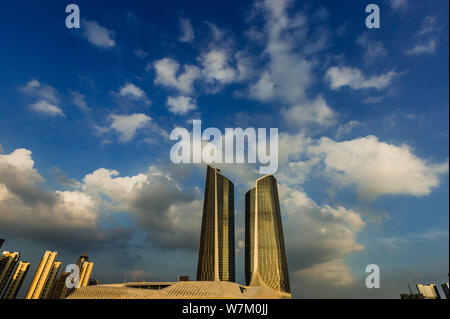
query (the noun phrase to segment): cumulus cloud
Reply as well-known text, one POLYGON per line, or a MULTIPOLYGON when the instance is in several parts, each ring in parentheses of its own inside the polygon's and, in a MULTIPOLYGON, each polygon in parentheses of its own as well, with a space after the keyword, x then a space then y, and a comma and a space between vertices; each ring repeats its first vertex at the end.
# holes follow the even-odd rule
POLYGON ((202 66, 202 71, 204 78, 208 83, 218 85, 226 84, 230 83, 234 81, 237 75, 235 69, 230 66, 230 57, 227 51, 216 48, 214 48, 207 52, 206 52, 200 56, 199 60, 202 66))
POLYGON ((354 283, 356 281, 351 274, 350 269, 343 259, 335 259, 330 261, 312 266, 309 268, 300 270, 295 272, 295 276, 299 277, 302 281, 307 283, 311 285, 316 285, 318 284, 328 286, 346 286, 354 283))
POLYGON ((331 67, 326 71, 325 79, 329 82, 331 89, 336 90, 344 86, 348 86, 355 90, 371 88, 374 88, 379 90, 388 87, 392 82, 394 78, 399 76, 400 74, 394 71, 390 71, 386 73, 377 76, 367 77, 357 68, 345 67, 331 67))
POLYGON ((29 109, 36 112, 51 116, 62 116, 64 117, 65 115, 61 109, 58 106, 50 104, 50 103, 44 100, 41 100, 37 102, 30 105, 29 109))
POLYGON ((116 43, 114 39, 116 34, 112 31, 103 26, 102 26, 95 21, 91 21, 83 20, 82 22, 83 36, 92 44, 97 47, 106 49, 114 47, 116 43))
POLYGON ((65 116, 65 115, 61 108, 57 105, 55 105, 59 103, 58 93, 56 89, 49 85, 43 84, 36 80, 37 79, 32 79, 25 85, 20 88, 25 93, 30 96, 39 99, 28 107, 31 110, 45 115, 52 116, 65 116))
POLYGON ((271 79, 270 75, 268 71, 265 71, 259 79, 259 80, 250 86, 249 90, 250 96, 254 98, 255 99, 262 101, 268 101, 272 99, 275 93, 275 84, 271 79))
POLYGON ((322 282, 324 273, 320 273, 321 270, 329 271, 330 280, 335 284, 347 285, 353 282, 353 278, 343 260, 348 255, 365 249, 356 239, 357 234, 365 227, 365 223, 358 212, 339 206, 335 208, 328 205, 318 205, 302 191, 279 184, 280 203, 284 217, 283 225, 285 237, 290 239, 286 241, 289 269, 292 274, 304 277, 308 275, 311 283, 322 282), (339 271, 333 267, 338 259, 339 271))
POLYGON ((31 156, 31 151, 24 149, 17 149, 11 153, 0 155, 0 231, 11 236, 17 236, 65 246, 71 248, 81 249, 87 247, 120 241, 129 237, 129 233, 120 228, 106 230, 102 230, 99 225, 100 210, 93 197, 79 191, 51 191, 43 188, 43 179, 34 166, 34 161, 31 156))
POLYGON ((185 65, 183 73, 177 75, 180 66, 178 62, 170 58, 164 58, 153 62, 153 66, 155 70, 156 74, 154 81, 155 84, 159 84, 167 87, 177 89, 179 92, 188 94, 192 93, 193 89, 193 84, 195 80, 199 78, 201 74, 199 68, 195 66, 191 65, 185 65))
POLYGON ((111 122, 110 129, 115 130, 119 135, 119 140, 122 142, 128 142, 132 140, 136 134, 137 130, 145 126, 152 120, 151 117, 141 113, 134 113, 130 115, 118 115, 116 114, 110 115, 111 122))
POLYGON ((188 43, 192 42, 195 36, 193 28, 189 19, 187 18, 184 18, 180 19, 180 24, 182 32, 182 35, 179 39, 179 41, 183 42, 188 43))
POLYGON ((419 196, 428 195, 432 189, 439 185, 439 176, 448 172, 448 162, 440 164, 431 164, 415 156, 408 145, 397 146, 379 141, 374 135, 348 141, 336 142, 328 138, 321 138, 317 144, 309 147, 308 152, 323 157, 325 167, 339 185, 344 187, 354 185, 361 198, 370 200, 382 195, 393 194, 401 194, 419 196))
POLYGON ((166 102, 169 107, 169 111, 175 114, 183 115, 188 113, 189 111, 194 110, 197 108, 195 99, 185 96, 179 96, 177 97, 168 97, 166 102))
POLYGON ((123 86, 119 88, 117 92, 110 92, 115 98, 116 102, 125 109, 129 109, 132 107, 139 107, 141 106, 148 107, 152 102, 148 97, 145 91, 136 85, 130 82, 126 82, 123 86))
POLYGON ((140 227, 146 231, 149 241, 158 247, 174 249, 196 249, 198 244, 198 232, 200 228, 202 207, 203 203, 188 192, 183 190, 171 177, 169 172, 152 166, 146 173, 141 173, 135 176, 119 177, 116 170, 98 169, 84 178, 83 191, 92 194, 100 200, 105 195, 107 200, 104 204, 115 210, 127 211, 134 215, 140 227))
POLYGON ((336 133, 336 137, 341 137, 341 136, 350 134, 353 129, 362 126, 362 123, 358 121, 354 120, 353 120, 344 124, 340 124, 337 129, 336 133))
MULTIPOLYGON (((286 103, 296 103, 305 98, 305 91, 309 88, 312 83, 314 78, 312 74, 314 63, 306 58, 307 53, 317 52, 324 48, 319 41, 305 41, 308 27, 307 22, 307 17, 301 13, 296 13, 291 16, 288 12, 292 3, 289 1, 263 1, 255 3, 253 17, 262 17, 265 22, 260 37, 264 42, 265 47, 263 57, 267 57, 267 62, 264 67, 265 71, 260 74, 260 78, 250 87, 251 97, 264 101, 277 98, 286 103), (271 88, 268 92, 262 92, 261 88, 271 88)), ((325 37, 326 32, 322 29, 317 35, 318 40, 325 37)))
POLYGON ((300 127, 306 124, 317 124, 321 126, 326 126, 330 125, 334 123, 336 114, 327 104, 325 100, 322 96, 318 96, 315 100, 307 101, 303 103, 294 105, 281 111, 282 116, 287 123, 295 126, 300 127))
POLYGON ((22 91, 29 95, 49 102, 55 104, 59 102, 58 93, 56 89, 49 85, 45 84, 41 84, 38 80, 34 79, 31 79, 27 84, 22 87, 21 88, 22 91))

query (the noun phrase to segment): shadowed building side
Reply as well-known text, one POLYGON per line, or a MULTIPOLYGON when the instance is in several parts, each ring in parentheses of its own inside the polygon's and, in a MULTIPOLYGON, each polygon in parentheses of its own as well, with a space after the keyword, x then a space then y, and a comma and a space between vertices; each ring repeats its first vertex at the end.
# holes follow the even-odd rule
POLYGON ((14 252, 4 251, 1 256, 0 259, 0 296, 1 294, 5 288, 13 272, 16 265, 17 265, 18 261, 20 258, 20 253, 16 252, 14 252))
POLYGON ((17 267, 2 297, 2 299, 15 299, 17 295, 17 294, 21 287, 26 275, 28 272, 30 266, 30 262, 23 262, 21 261, 17 267))
POLYGON ((278 291, 286 293, 290 293, 290 289, 288 269, 282 225, 280 207, 276 179, 271 175, 256 180, 256 188, 249 191, 246 196, 246 280, 248 285, 252 286, 256 286, 264 284, 278 291))
POLYGON ((253 272, 254 240, 254 234, 255 198, 255 187, 246 193, 245 198, 245 275, 246 285, 249 286, 253 272))
POLYGON ((201 233, 197 273, 197 281, 212 281, 216 280, 227 281, 235 281, 234 230, 234 186, 232 182, 220 174, 220 171, 208 165, 207 172, 205 190, 201 233))

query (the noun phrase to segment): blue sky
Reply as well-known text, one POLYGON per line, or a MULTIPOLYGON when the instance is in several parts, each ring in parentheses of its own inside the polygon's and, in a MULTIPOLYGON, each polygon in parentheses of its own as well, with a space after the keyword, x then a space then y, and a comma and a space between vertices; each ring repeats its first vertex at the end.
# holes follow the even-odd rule
MULTIPOLYGON (((175 126, 191 129, 193 119, 201 119, 204 128, 275 127, 279 129, 279 169, 277 173, 293 297, 396 298, 407 289, 406 282, 440 283, 448 280, 448 148, 449 62, 448 51, 448 1, 385 0, 376 2, 381 10, 381 28, 366 29, 365 1, 236 1, 220 3, 208 1, 121 2, 97 1, 77 1, 81 12, 81 29, 65 28, 65 2, 57 1, 0 3, 0 223, 0 237, 6 237, 4 249, 22 252, 22 260, 32 261, 32 274, 45 248, 57 251, 63 264, 71 263, 86 249, 95 263, 93 276, 103 282, 119 282, 125 280, 175 280, 180 273, 195 277, 206 164, 171 164, 169 153, 173 144, 168 135, 175 126), (378 264, 381 271, 381 288, 368 290, 364 284, 367 264, 378 264)), ((237 280, 243 283, 243 197, 260 175, 251 164, 217 164, 235 184, 237 280)))

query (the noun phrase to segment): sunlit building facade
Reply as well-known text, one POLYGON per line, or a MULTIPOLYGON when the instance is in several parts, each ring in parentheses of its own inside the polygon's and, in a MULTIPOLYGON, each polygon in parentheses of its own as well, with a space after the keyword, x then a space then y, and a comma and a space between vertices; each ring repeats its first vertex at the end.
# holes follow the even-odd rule
POLYGON ((57 256, 57 252, 46 251, 37 269, 28 291, 24 299, 40 299, 43 297, 43 293, 45 293, 45 297, 48 293, 48 288, 49 290, 52 284, 60 265, 60 263, 55 260, 57 256), (55 267, 55 262, 57 263, 55 267))
POLYGON ((235 281, 234 228, 234 186, 232 182, 222 175, 218 169, 208 166, 207 171, 204 201, 201 233, 197 273, 197 281, 235 281))
POLYGON ((18 265, 5 291, 2 297, 2 299, 15 299, 17 295, 17 294, 21 287, 26 275, 27 274, 30 267, 30 263, 28 262, 24 262, 20 261, 18 265))
POLYGON ((245 228, 245 270, 246 284, 250 286, 266 285, 278 291, 286 293, 290 293, 290 287, 287 261, 281 217, 280 207, 276 180, 272 175, 268 175, 261 178, 256 181, 256 187, 246 193, 245 202, 245 219, 246 223, 245 228))

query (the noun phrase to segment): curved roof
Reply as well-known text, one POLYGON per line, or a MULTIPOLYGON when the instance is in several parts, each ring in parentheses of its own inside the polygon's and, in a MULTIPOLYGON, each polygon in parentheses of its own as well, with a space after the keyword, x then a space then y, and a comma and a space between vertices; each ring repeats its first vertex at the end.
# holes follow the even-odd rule
POLYGON ((249 286, 251 287, 242 286, 236 283, 223 281, 184 281, 172 283, 167 282, 161 283, 144 282, 134 283, 105 285, 89 286, 80 288, 67 297, 67 299, 250 299, 270 299, 291 298, 290 294, 281 293, 267 286, 249 286))

